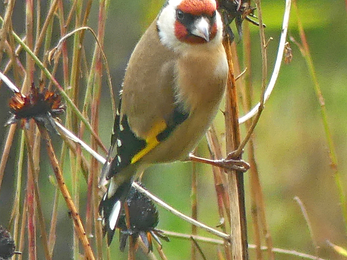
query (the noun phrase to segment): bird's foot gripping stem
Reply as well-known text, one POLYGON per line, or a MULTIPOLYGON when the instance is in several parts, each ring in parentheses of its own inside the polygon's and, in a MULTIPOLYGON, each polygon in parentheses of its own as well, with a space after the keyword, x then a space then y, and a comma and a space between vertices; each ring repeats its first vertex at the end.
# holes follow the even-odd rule
POLYGON ((226 158, 217 160, 213 160, 196 156, 192 154, 189 154, 189 158, 191 161, 209 164, 213 166, 215 166, 223 168, 229 170, 234 170, 242 172, 246 172, 250 167, 250 165, 245 161, 244 160, 235 158, 235 154, 236 153, 232 152, 228 154, 226 158))

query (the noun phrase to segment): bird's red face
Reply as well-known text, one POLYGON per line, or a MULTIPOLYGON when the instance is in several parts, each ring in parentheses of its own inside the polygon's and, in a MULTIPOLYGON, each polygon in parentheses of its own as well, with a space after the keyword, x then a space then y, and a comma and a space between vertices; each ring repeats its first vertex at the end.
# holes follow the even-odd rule
POLYGON ((193 44, 200 44, 208 42, 214 39, 217 33, 216 14, 217 10, 215 1, 209 0, 184 0, 177 6, 176 13, 176 20, 174 26, 175 31, 175 35, 178 40, 182 42, 193 44))

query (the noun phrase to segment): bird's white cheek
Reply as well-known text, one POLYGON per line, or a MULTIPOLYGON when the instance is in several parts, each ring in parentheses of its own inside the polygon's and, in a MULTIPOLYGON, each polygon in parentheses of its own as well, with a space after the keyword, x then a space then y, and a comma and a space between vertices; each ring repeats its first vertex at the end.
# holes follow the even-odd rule
POLYGON ((169 8, 164 8, 158 19, 157 24, 157 25, 159 29, 159 35, 162 43, 166 46, 172 49, 175 49, 178 44, 179 46, 179 42, 175 35, 175 30, 174 26, 175 22, 175 10, 172 8, 167 7, 169 8))

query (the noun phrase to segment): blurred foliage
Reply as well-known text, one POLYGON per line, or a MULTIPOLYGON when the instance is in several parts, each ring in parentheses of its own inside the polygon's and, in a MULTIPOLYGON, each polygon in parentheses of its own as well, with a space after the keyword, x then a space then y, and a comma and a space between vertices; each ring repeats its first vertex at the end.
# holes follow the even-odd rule
MULTIPOLYGON (((307 68, 298 48, 292 42, 293 60, 289 65, 283 65, 277 84, 272 96, 268 102, 254 134, 255 151, 265 198, 267 218, 275 247, 295 250, 313 254, 314 250, 308 229, 299 207, 293 199, 296 195, 301 198, 306 207, 313 226, 313 231, 319 245, 320 256, 329 259, 343 259, 326 244, 326 240, 346 248, 347 240, 335 185, 329 165, 329 159, 319 109, 307 68)), ((340 171, 346 184, 347 163, 345 159, 347 152, 346 134, 347 130, 347 58, 347 14, 345 1, 307 0, 299 0, 298 4, 302 17, 328 112, 330 125, 338 154, 340 171)), ((142 33, 159 11, 162 1, 116 0, 110 3, 105 39, 105 50, 112 74, 114 89, 119 89, 124 73, 124 69, 131 52, 142 33)), ((167 165, 154 166, 148 169, 143 180, 149 190, 184 213, 190 214, 190 173, 192 168, 190 163, 176 163, 167 165)), ((212 176, 210 167, 198 164, 199 200, 199 220, 211 226, 216 226, 219 222, 212 176)), ((263 18, 266 25, 266 35, 273 38, 268 47, 269 55, 269 77, 275 58, 282 20, 284 1, 263 0, 263 18)), ((10 206, 14 195, 14 178, 12 174, 16 166, 16 152, 12 149, 3 184, 0 190, 0 224, 8 223, 10 206)), ((61 200, 58 224, 57 245, 55 249, 61 251, 63 259, 71 259, 71 228, 65 207, 61 200)), ((252 75, 255 102, 259 99, 261 68, 259 40, 257 27, 250 25, 252 41, 252 75)), ((104 88, 100 122, 100 137, 108 147, 112 124, 108 91, 104 88)), ((169 259, 190 259, 190 243, 172 237, 170 244, 164 242, 163 249, 169 259)), ((160 208, 160 222, 157 228, 190 234, 191 228, 188 224, 160 208)), ((45 155, 43 153, 41 170, 48 177, 40 179, 40 187, 43 194, 43 204, 50 204, 54 195, 48 176, 52 174, 50 166, 46 165, 45 155)), ((10 93, 3 85, 0 89, 0 125, 4 124, 8 116, 6 103, 10 93)), ((16 8, 14 28, 20 35, 24 24, 19 15, 24 13, 19 0, 16 8)), ((217 248, 200 243, 207 259, 215 259, 217 248)), ((299 39, 293 11, 288 34, 299 39)), ((111 249, 118 259, 126 259, 126 254, 119 253, 116 238, 111 249)), ((95 4, 90 25, 95 28, 97 20, 97 5, 95 4)), ((199 147, 199 154, 208 156, 204 140, 199 147)), ((4 145, 5 128, 0 128, 0 147, 4 145)), ((277 259, 297 259, 292 256, 277 255, 277 259)), ((249 222, 249 242, 252 243, 252 226, 249 222)), ((242 40, 238 45, 239 54, 242 61, 242 40)), ((81 190, 85 189, 85 184, 81 180, 81 190)), ((3 13, 3 3, 0 3, 0 12, 3 13)), ((140 253, 138 259, 147 259, 140 253)), ((66 175, 68 186, 72 182, 66 175)), ((49 220, 50 212, 44 212, 49 220)), ((87 194, 81 194, 82 201, 87 194)), ((17 146, 17 137, 13 146, 17 146)), ((247 184, 245 192, 249 192, 247 184)), ((208 236, 204 231, 200 234, 208 236)), ((54 138, 57 143, 60 138, 54 138)))

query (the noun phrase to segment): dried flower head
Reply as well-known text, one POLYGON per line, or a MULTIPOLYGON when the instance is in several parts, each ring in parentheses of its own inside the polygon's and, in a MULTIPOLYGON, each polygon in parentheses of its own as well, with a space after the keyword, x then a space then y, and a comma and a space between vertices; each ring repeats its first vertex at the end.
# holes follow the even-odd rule
MULTIPOLYGON (((127 238, 131 235, 135 244, 137 241, 138 237, 140 237, 148 249, 148 251, 153 251, 152 240, 153 237, 161 246, 161 243, 158 237, 162 238, 166 241, 169 241, 168 237, 165 236, 162 231, 155 228, 158 224, 159 220, 159 215, 157 209, 154 204, 153 201, 134 188, 132 187, 126 200, 130 222, 127 226, 126 218, 126 214, 124 210, 121 215, 117 225, 120 231, 120 250, 124 251, 126 244, 127 238)), ((140 184, 142 187, 144 186, 140 184)))
POLYGON ((15 253, 15 244, 12 238, 10 233, 4 228, 0 225, 0 260, 6 260, 11 258, 15 253))
POLYGON ((50 130, 54 129, 54 122, 53 118, 61 114, 65 111, 65 106, 62 102, 61 96, 56 92, 49 91, 45 89, 41 92, 32 84, 29 92, 27 96, 24 95, 19 92, 14 93, 14 96, 10 100, 9 104, 11 116, 4 126, 15 123, 23 119, 26 121, 32 118, 36 121, 44 124, 46 128, 50 130))

